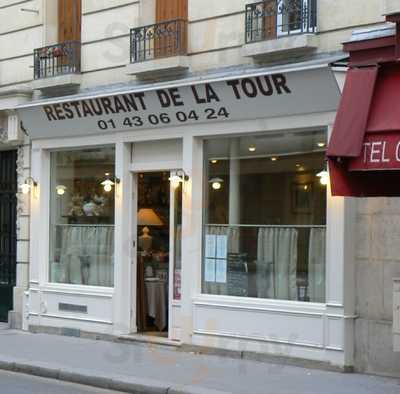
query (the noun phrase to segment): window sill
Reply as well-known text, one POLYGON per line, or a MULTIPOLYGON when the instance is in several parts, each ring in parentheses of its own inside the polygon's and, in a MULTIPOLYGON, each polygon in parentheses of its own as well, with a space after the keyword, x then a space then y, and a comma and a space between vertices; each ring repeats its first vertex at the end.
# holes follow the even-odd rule
POLYGON ((256 59, 261 59, 264 57, 272 58, 270 56, 286 54, 295 55, 299 55, 316 50, 318 46, 318 39, 315 34, 302 34, 300 35, 286 36, 275 39, 262 41, 246 44, 242 47, 242 56, 247 57, 252 57, 256 59))
POLYGON ((31 88, 34 90, 50 91, 54 89, 63 88, 70 88, 80 86, 82 77, 81 74, 65 74, 67 75, 62 75, 34 80, 31 84, 31 88))
POLYGON ((114 288, 109 287, 105 287, 84 285, 79 285, 60 283, 50 283, 49 282, 40 286, 39 290, 45 293, 55 293, 73 295, 88 296, 106 298, 112 298, 114 294, 114 288))
POLYGON ((126 67, 126 74, 135 76, 140 79, 149 79, 161 76, 170 75, 174 75, 179 74, 190 71, 189 59, 186 55, 176 56, 151 60, 140 62, 128 64, 126 67))

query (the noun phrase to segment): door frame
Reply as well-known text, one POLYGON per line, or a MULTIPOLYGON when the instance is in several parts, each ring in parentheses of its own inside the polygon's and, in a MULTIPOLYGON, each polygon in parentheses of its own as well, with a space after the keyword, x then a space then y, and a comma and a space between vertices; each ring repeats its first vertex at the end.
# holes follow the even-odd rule
MULTIPOLYGON (((130 218, 130 227, 132 230, 132 238, 133 242, 132 247, 131 298, 131 333, 145 335, 146 333, 139 333, 137 329, 137 263, 137 233, 138 181, 138 173, 163 172, 172 172, 181 169, 182 165, 179 160, 170 162, 161 162, 143 166, 132 164, 129 170, 131 175, 132 185, 131 207, 132 207, 130 218)), ((173 340, 172 336, 173 318, 172 314, 173 306, 179 304, 180 306, 180 301, 174 301, 173 280, 174 276, 174 236, 170 236, 174 234, 173 228, 174 222, 174 199, 172 199, 175 193, 170 184, 170 221, 169 225, 170 229, 169 249, 169 269, 168 292, 168 340, 173 340)))

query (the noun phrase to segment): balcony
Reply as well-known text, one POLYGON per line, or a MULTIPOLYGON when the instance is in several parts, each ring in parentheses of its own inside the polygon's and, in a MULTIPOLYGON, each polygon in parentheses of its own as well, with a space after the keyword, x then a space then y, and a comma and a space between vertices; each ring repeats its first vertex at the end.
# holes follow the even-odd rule
POLYGON ((189 66, 187 56, 187 20, 177 19, 131 29, 130 36, 130 63, 127 67, 127 74, 134 75, 140 78, 156 77, 162 75, 168 75, 181 73, 188 70, 189 66))
POLYGON ((317 43, 315 34, 316 30, 316 6, 317 0, 265 0, 260 2, 246 5, 245 18, 245 44, 243 47, 243 55, 256 58, 269 57, 276 54, 288 53, 292 54, 295 52, 299 54, 316 49, 317 43))
POLYGON ((34 80, 32 84, 33 89, 38 89, 42 90, 66 87, 71 87, 79 85, 81 80, 81 43, 78 41, 70 41, 35 49, 34 52, 34 80))

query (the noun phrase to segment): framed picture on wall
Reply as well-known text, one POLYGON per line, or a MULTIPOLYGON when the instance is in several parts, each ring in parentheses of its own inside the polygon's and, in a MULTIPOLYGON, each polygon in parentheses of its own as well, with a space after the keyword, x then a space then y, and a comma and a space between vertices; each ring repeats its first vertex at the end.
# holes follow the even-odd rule
POLYGON ((293 213, 300 214, 311 214, 312 210, 312 190, 313 186, 312 183, 293 183, 292 186, 291 201, 292 209, 293 213))

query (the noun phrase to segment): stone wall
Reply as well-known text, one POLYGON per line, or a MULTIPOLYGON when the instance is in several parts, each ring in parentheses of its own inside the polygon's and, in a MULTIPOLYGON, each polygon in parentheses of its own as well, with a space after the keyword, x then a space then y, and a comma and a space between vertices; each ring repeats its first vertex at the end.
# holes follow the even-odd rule
MULTIPOLYGON (((128 82, 132 79, 126 72, 125 67, 129 62, 129 32, 131 28, 146 25, 154 22, 155 8, 155 0, 85 0, 82 4, 82 89, 102 85, 128 82)), ((55 0, 0 0, 0 88, 31 83, 33 76, 33 52, 35 48, 57 43, 57 13, 55 0), (29 8, 38 12, 28 12, 23 9, 29 8)), ((188 47, 190 64, 193 71, 202 71, 212 68, 249 64, 253 64, 253 60, 242 56, 242 49, 245 39, 245 6, 254 0, 188 0, 188 30, 189 34, 188 47)), ((318 0, 317 52, 323 53, 341 51, 343 42, 349 39, 353 30, 362 27, 370 27, 384 22, 382 0, 368 0, 368 7, 365 7, 365 0, 318 0)))
MULTIPOLYGON (((17 267, 16 285, 14 289, 13 311, 9 312, 9 327, 21 329, 23 326, 24 314, 24 292, 28 289, 29 283, 29 275, 30 221, 30 194, 24 195, 19 191, 17 195, 17 267)), ((29 139, 25 137, 24 141, 18 148, 17 168, 18 184, 22 184, 26 178, 30 176, 30 160, 31 148, 29 139)))
POLYGON ((356 288, 356 312, 358 316, 355 326, 355 366, 358 371, 394 376, 400 376, 400 352, 394 352, 392 327, 393 321, 393 278, 400 276, 400 198, 372 198, 368 199, 359 199, 358 204, 357 221, 356 228, 357 234, 355 252, 356 288))

